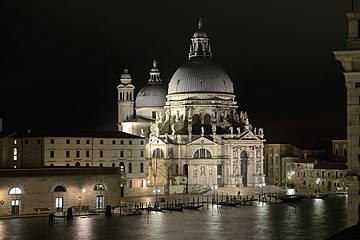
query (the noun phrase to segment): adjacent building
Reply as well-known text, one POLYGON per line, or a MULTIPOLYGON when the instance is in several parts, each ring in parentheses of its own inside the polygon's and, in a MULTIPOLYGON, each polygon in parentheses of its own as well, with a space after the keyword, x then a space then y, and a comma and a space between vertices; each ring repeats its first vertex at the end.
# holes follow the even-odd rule
POLYGON ((10 169, 0 169, 0 216, 9 215, 19 215, 34 214, 55 213, 59 215, 65 214, 68 208, 71 208, 79 213, 104 211, 107 205, 114 206, 119 205, 121 196, 120 188, 121 176, 119 168, 69 168, 52 168, 10 169))
POLYGON ((295 188, 309 190, 310 193, 316 192, 337 193, 345 193, 348 191, 346 182, 347 168, 346 163, 342 162, 337 162, 319 161, 315 159, 302 159, 294 162, 295 180, 295 188))
POLYGON ((145 150, 145 139, 141 137, 118 131, 28 131, 23 133, 15 133, 1 138, 1 158, 2 168, 14 168, 18 169, 33 168, 49 168, 49 170, 63 167, 74 168, 113 168, 119 169, 120 173, 121 181, 118 186, 122 196, 144 195, 148 194, 146 175, 145 150))
POLYGON ((265 144, 264 153, 264 171, 266 178, 266 183, 272 185, 285 185, 292 186, 294 178, 294 171, 293 162, 301 158, 302 151, 298 148, 290 144, 265 144))

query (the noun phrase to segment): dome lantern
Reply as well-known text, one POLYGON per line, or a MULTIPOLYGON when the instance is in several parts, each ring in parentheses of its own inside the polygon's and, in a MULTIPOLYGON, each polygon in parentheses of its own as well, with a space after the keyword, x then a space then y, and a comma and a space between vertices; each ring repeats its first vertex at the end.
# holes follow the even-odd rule
POLYGON ((209 43, 209 39, 206 33, 202 29, 202 19, 200 18, 198 22, 198 29, 193 35, 193 39, 192 37, 191 42, 189 54, 189 59, 193 58, 197 58, 201 57, 202 58, 212 58, 211 48, 209 43))

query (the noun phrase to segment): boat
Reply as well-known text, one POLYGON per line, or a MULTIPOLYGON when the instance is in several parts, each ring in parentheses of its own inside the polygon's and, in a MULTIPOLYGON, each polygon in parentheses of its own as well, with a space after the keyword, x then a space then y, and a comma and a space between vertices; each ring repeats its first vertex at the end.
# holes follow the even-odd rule
POLYGON ((306 196, 300 195, 285 195, 283 196, 279 196, 278 198, 284 202, 291 202, 300 200, 306 198, 306 196))
POLYGON ((202 206, 203 208, 203 204, 197 205, 189 204, 186 204, 182 205, 184 209, 197 210, 201 208, 202 206))
POLYGON ((161 208, 162 209, 165 211, 177 211, 182 212, 183 210, 183 206, 169 206, 161 208))
POLYGON ((145 209, 147 209, 147 211, 164 212, 164 209, 163 208, 155 207, 149 207, 145 209))
POLYGON ((329 194, 316 194, 318 195, 314 195, 309 198, 313 198, 318 199, 323 199, 329 196, 327 195, 329 194))
POLYGON ((141 215, 142 213, 142 209, 135 208, 121 207, 121 210, 120 207, 115 207, 113 211, 114 214, 127 215, 125 216, 134 215, 141 215))
POLYGON ((236 206, 240 204, 240 202, 222 202, 224 201, 220 202, 216 202, 214 199, 213 202, 213 203, 217 205, 226 206, 236 206))

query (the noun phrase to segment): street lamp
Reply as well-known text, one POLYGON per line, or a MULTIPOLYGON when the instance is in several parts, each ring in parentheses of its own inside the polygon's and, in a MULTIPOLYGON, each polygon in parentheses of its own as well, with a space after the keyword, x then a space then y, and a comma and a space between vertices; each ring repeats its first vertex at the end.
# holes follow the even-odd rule
POLYGON ((318 190, 319 195, 320 193, 319 185, 320 181, 320 178, 317 178, 316 182, 318 190))
POLYGON ((159 207, 158 198, 158 193, 160 193, 160 188, 159 190, 157 186, 155 186, 155 190, 154 188, 153 193, 155 193, 155 206, 156 208, 159 207))
MULTIPOLYGON (((211 187, 212 190, 214 190, 214 196, 213 196, 213 201, 215 201, 215 195, 218 196, 216 195, 216 189, 218 188, 217 184, 214 184, 211 187)), ((216 200, 217 200, 217 199, 216 200)), ((216 201, 217 202, 217 201, 216 201)))

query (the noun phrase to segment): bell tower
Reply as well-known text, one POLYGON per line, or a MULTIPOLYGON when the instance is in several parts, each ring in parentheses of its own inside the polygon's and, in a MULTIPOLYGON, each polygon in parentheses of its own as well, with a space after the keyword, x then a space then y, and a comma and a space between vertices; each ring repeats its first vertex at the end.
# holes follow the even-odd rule
POLYGON ((118 91, 118 124, 117 122, 118 127, 118 131, 122 131, 122 122, 126 121, 133 120, 134 116, 134 91, 135 87, 131 84, 132 79, 127 68, 124 68, 124 71, 120 78, 120 83, 117 87, 118 91))

